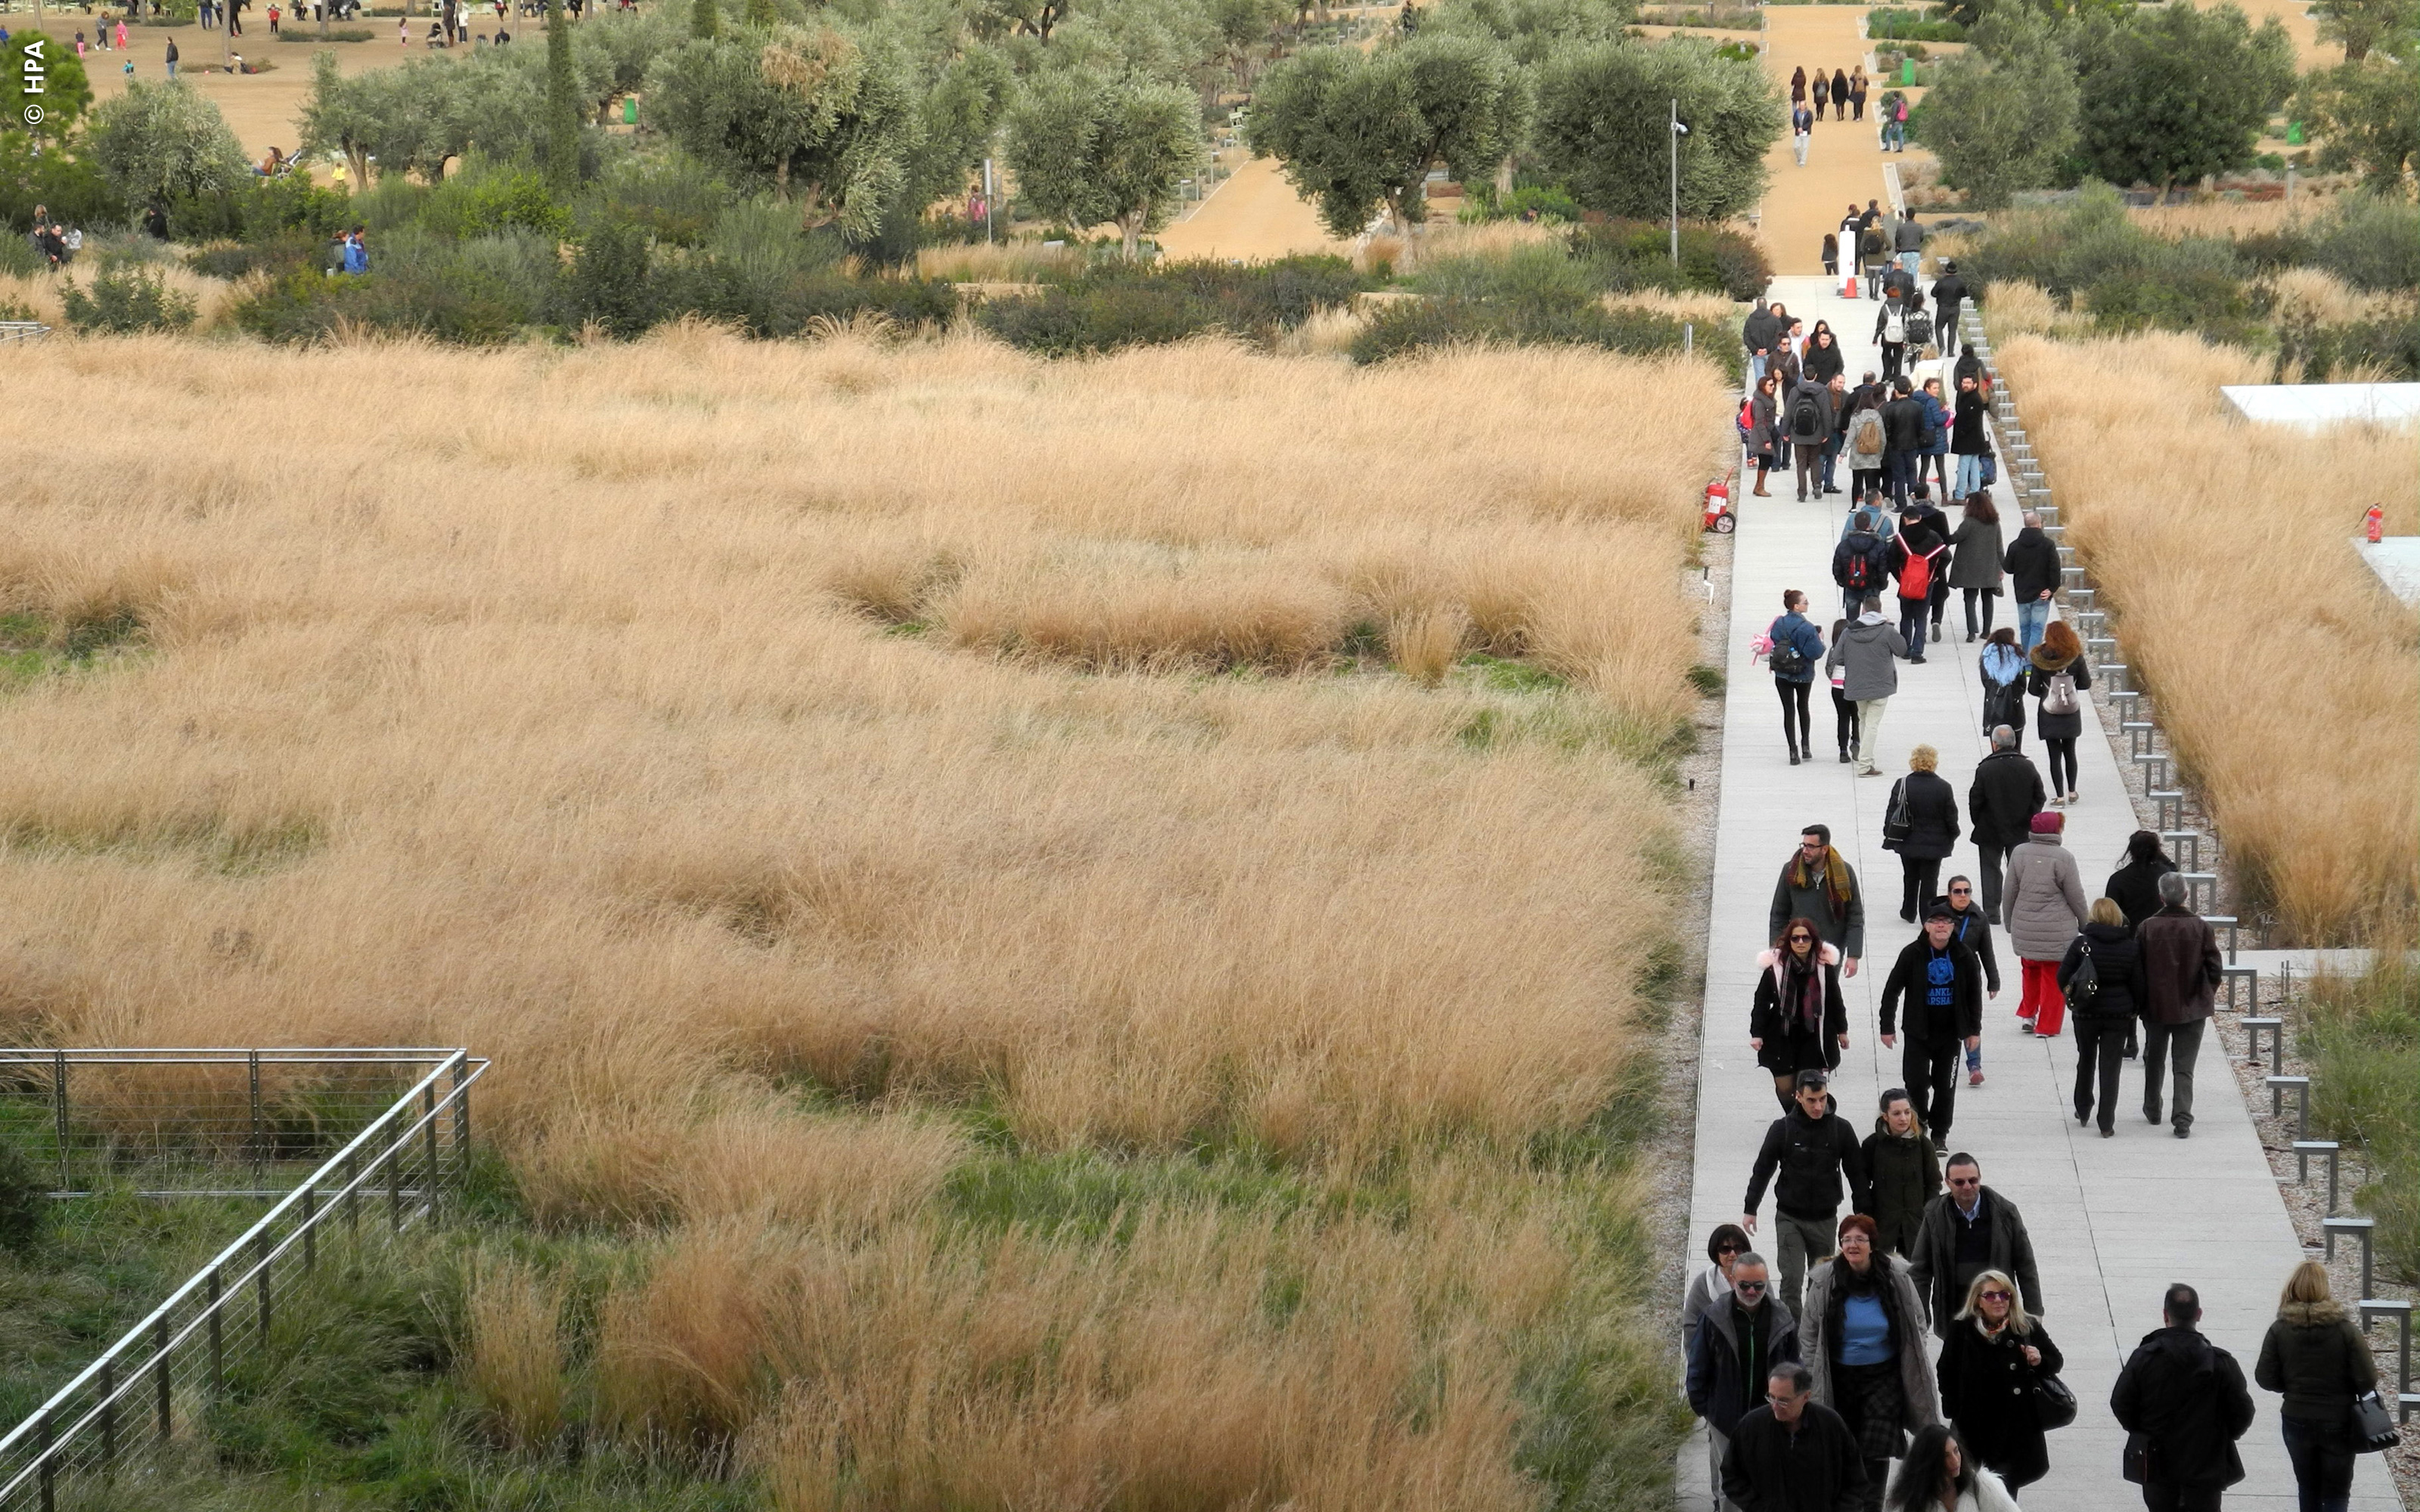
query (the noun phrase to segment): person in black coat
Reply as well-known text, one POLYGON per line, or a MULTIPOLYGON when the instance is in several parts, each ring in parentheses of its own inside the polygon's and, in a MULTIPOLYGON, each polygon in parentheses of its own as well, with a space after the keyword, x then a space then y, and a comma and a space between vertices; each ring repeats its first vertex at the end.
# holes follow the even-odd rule
POLYGON ((2099 1126, 2102 1138, 2113 1137, 2120 1069, 2132 1025, 2148 1002, 2140 955, 2134 934, 2117 902, 2103 896, 2092 903, 2086 925, 2071 944, 2056 972, 2059 988, 2068 993, 2075 1022, 2078 1057, 2073 1101, 2079 1125, 2090 1120, 2094 1106, 2095 1070, 2098 1065, 2099 1126), (2093 963, 2096 989, 2087 996, 2078 997, 2071 987, 2087 954, 2093 963))
POLYGON ((1978 1049, 1982 997, 1979 964, 1974 953, 1952 938, 1953 918, 1946 902, 1931 904, 1922 934, 1903 949, 1885 982, 1880 1015, 1880 1036, 1885 1048, 1894 1044, 1895 1012, 1903 993, 1906 998, 1902 1074, 1920 1122, 1931 1134, 1936 1148, 1946 1149, 1953 1119, 1960 1048, 1978 1049))
POLYGON ((2126 924, 2131 930, 2162 909, 2157 885, 2159 876, 2178 870, 2176 864, 2164 855, 2158 834, 2148 830, 2137 830, 2129 838, 2127 862, 2110 875, 2102 894, 2117 903, 2124 914, 2126 924))
POLYGON ((1958 351, 1957 335, 1962 305, 1971 296, 1968 286, 1957 271, 1955 261, 1944 259, 1940 265, 1941 272, 1931 292, 1936 310, 1935 330, 1943 356, 1955 357, 1958 351))
POLYGON ((1903 921, 1915 922, 1919 910, 1937 895, 1940 865, 1953 851, 1959 838, 1960 819, 1954 789, 1937 774, 1938 751, 1931 745, 1918 745, 1910 751, 1910 772, 1894 786, 1893 807, 1903 805, 1908 828, 1903 836, 1885 835, 1885 845, 1900 856, 1903 876, 1901 917, 1903 921))
POLYGON ((2060 585, 2062 574, 2057 547, 2042 532, 2039 513, 2028 510, 2022 515, 2022 528, 2009 544, 2002 563, 2011 581, 2012 601, 2016 610, 2021 650, 2029 653, 2041 640, 2050 613, 2051 598, 2060 585))
MULTIPOLYGON (((1984 979, 1987 997, 1995 998, 2001 987, 1990 918, 1978 904, 1973 880, 1961 874, 1949 877, 1944 898, 1927 901, 1947 903, 1952 918, 1952 938, 1977 954, 1984 979)), ((1966 1051, 1968 1087, 1980 1087, 1984 1082, 1979 1043, 1966 1051)))
POLYGON ((1806 918, 1792 918, 1772 949, 1759 955, 1760 977, 1751 1010, 1750 1041, 1759 1063, 1776 1077, 1776 1094, 1786 1113, 1800 1071, 1836 1069, 1848 1041, 1847 1017, 1839 982, 1840 952, 1822 939, 1817 927, 1806 918))
POLYGON ((2245 1474, 2236 1443, 2255 1419, 2255 1408, 2239 1364, 2228 1352, 2211 1344, 2195 1327, 2202 1316, 2196 1290, 2180 1283, 2169 1288, 2164 1301, 2164 1327, 2144 1336, 2122 1369, 2110 1396, 2111 1412, 2129 1435, 2120 1470, 2125 1479, 2142 1486, 2149 1508, 2217 1509, 2225 1488, 2240 1482, 2245 1474))
POLYGON ((1968 813, 1973 824, 1970 838, 1978 849, 1981 873, 1980 905, 1990 918, 2001 917, 2003 861, 2010 849, 2029 842, 2031 818, 2045 807, 2046 792, 2039 771, 2016 748, 2016 733, 2005 725, 1993 730, 1993 752, 1978 763, 1968 796, 1968 813))
POLYGON ((1829 1258, 1836 1247, 1838 1212, 1845 1189, 1854 1212, 1870 1211, 1871 1190, 1859 1138, 1848 1121, 1832 1109, 1826 1073, 1809 1069, 1799 1073, 1793 1108, 1769 1127, 1751 1171, 1740 1226, 1753 1236, 1758 1228, 1757 1213, 1770 1182, 1776 1207, 1775 1227, 1784 1304, 1795 1317, 1799 1314, 1808 1262, 1829 1258))
POLYGON ((1768 1403, 1742 1415, 1724 1463, 1723 1497, 1744 1512, 1857 1512, 1868 1504, 1868 1475, 1858 1443, 1838 1412, 1812 1399, 1813 1378, 1804 1365, 1792 1364, 1777 1367, 1768 1380, 1768 1403))
POLYGON ((2064 1357, 2040 1322, 2025 1314, 2015 1281, 2001 1272, 1987 1269, 1971 1283, 1955 1326, 1947 1332, 1935 1369, 1944 1414, 1956 1428, 1969 1455, 2000 1476, 2011 1492, 2042 1478, 2048 1471, 2047 1447, 2035 1399, 2036 1381, 2063 1370, 2064 1357))

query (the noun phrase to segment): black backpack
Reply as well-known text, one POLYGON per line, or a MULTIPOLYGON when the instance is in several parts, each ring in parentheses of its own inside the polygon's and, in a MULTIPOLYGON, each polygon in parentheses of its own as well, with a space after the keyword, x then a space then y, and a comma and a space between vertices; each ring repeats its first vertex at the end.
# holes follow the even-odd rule
POLYGON ((1920 346, 1930 343, 1933 334, 1931 317, 1920 309, 1910 311, 1906 318, 1906 336, 1910 344, 1920 346))
MULTIPOLYGON (((1792 640, 1775 636, 1769 631, 1772 640, 1767 658, 1770 671, 1776 676, 1795 679, 1807 672, 1809 665, 1807 656, 1794 645, 1794 631, 1792 640)), ((1775 628, 1779 627, 1776 620, 1775 628)))
POLYGON ((1814 394, 1802 392, 1792 403, 1790 413, 1790 434, 1794 442, 1815 443, 1823 439, 1823 427, 1819 402, 1814 394))
POLYGON ((1862 595, 1870 583, 1872 563, 1869 550, 1853 546, 1850 558, 1847 563, 1847 580, 1844 586, 1853 593, 1862 595))

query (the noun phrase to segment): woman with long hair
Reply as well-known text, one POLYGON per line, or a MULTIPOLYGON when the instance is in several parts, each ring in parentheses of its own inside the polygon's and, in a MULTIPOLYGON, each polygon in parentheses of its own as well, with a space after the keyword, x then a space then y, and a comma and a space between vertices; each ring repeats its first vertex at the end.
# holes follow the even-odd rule
POLYGON ((2280 1409, 2281 1431, 2297 1483, 2300 1512, 2344 1512, 2349 1505, 2356 1446, 2351 1440, 2350 1422, 2352 1402, 2377 1387, 2375 1365, 2366 1341, 2333 1295, 2325 1267, 2306 1257, 2293 1270, 2282 1292, 2277 1315, 2264 1338, 2254 1376, 2258 1386, 2284 1395, 2280 1409))
POLYGON ((1828 1072, 1837 1067, 1848 1041, 1847 1017, 1839 982, 1840 950, 1823 940, 1817 924, 1806 918, 1792 918, 1772 949, 1759 955, 1760 977, 1751 1010, 1750 1044, 1761 1065, 1775 1077, 1776 1094, 1785 1111, 1792 1105, 1792 1088, 1799 1072, 1815 1068, 1828 1072))
POLYGON ((1937 1389, 1923 1340, 1926 1315, 1905 1262, 1877 1249, 1875 1223, 1868 1214, 1852 1213, 1838 1224, 1838 1254, 1808 1274, 1801 1327, 1801 1358, 1815 1378, 1815 1398, 1839 1414, 1856 1441, 1868 1472, 1869 1505, 1877 1505, 1890 1459, 1901 1457, 1908 1433, 1938 1423, 1937 1389))
POLYGON ((2035 727, 2047 750, 2045 776, 2053 803, 2071 806, 2078 800, 2075 744, 2082 733, 2081 698, 2090 687, 2090 671, 2075 632, 2061 619, 2046 623, 2041 640, 2029 657, 2027 690, 2037 701, 2035 727))
POLYGON ((1938 1424, 1916 1432, 1891 1485, 1887 1504, 1892 1512, 2018 1512, 2018 1504, 2013 1495, 1990 1470, 1975 1466, 1951 1427, 1938 1424))
POLYGON ((1944 1341, 1937 1368, 1944 1414, 1958 1432, 1973 1462, 1996 1473, 2012 1492, 2043 1477, 2048 1470, 2045 1435, 2036 1407, 2036 1382, 2063 1369, 2063 1355, 2040 1322, 2025 1312, 2015 1281, 2003 1272, 1986 1269, 1970 1283, 1963 1304, 1944 1341))
POLYGON ((1779 432, 1778 402, 1776 395, 1778 376, 1769 371, 1757 382, 1751 404, 1751 424, 1747 445, 1758 469, 1753 492, 1758 497, 1769 497, 1765 483, 1776 461, 1779 432))
POLYGON ((1980 634, 1991 635, 2003 573, 2004 540, 1998 515, 1988 491, 1978 489, 1964 496, 1961 522, 1948 538, 1954 550, 1947 584, 1962 593, 1967 643, 1978 639, 1978 604, 1980 600, 1980 634))

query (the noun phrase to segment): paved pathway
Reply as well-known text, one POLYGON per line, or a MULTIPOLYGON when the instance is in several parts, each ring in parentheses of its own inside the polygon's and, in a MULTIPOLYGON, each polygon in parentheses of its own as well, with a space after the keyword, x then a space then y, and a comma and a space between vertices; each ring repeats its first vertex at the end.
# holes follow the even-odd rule
MULTIPOLYGON (((1769 184, 1761 203, 1760 238, 1775 269, 1784 274, 1814 274, 1821 271, 1821 242, 1824 232, 1836 230, 1846 206, 1878 198, 1887 209, 1881 171, 1885 161, 1907 164, 1931 161, 1918 146, 1886 155, 1880 147, 1878 116, 1881 96, 1893 86, 1877 78, 1873 83, 1864 121, 1838 121, 1828 110, 1811 132, 1807 165, 1796 164, 1792 135, 1785 131, 1768 151, 1769 184)), ((1792 69, 1852 70, 1867 58, 1869 44, 1858 33, 1863 8, 1835 4, 1766 7, 1764 66, 1786 96, 1792 69)), ((1911 101, 1922 99, 1921 89, 1907 89, 1911 101)))
MULTIPOLYGON (((2139 1066, 2128 1066, 2114 1140, 2072 1119, 2073 1035, 2040 1041, 2016 1033, 2017 976, 2002 937, 2003 992, 1984 1011, 1985 1087, 1959 1089, 1953 1145, 1978 1155, 1986 1182, 2021 1206, 2038 1251, 2049 1330, 2067 1356, 2066 1379, 2085 1404, 2077 1424, 2051 1436, 2052 1473, 2024 1497, 2030 1512, 2091 1512, 2141 1504, 2118 1475, 2122 1436, 2104 1406, 2118 1371, 2137 1339, 2157 1326, 2161 1291, 2172 1280, 2200 1288, 2211 1337, 2235 1353, 2249 1376, 2284 1278, 2303 1254, 2214 1035, 2202 1050, 2195 1135, 2183 1143, 2141 1119, 2139 1066)), ((1846 500, 1799 504, 1777 477, 1770 499, 1744 499, 1736 542, 1722 785, 1710 933, 1691 1235, 1696 1246, 1717 1222, 1737 1221, 1753 1154, 1776 1109, 1770 1080, 1747 1050, 1745 1026, 1773 883, 1807 822, 1827 822, 1869 893, 1867 969, 1846 983, 1853 1040, 1834 1086, 1841 1108, 1864 1132, 1880 1088, 1900 1083, 1898 1052, 1882 1050, 1874 1029, 1882 982, 1899 949, 1916 933, 1897 919, 1900 867, 1879 844, 1888 778, 1859 780, 1834 760, 1829 696, 1819 682, 1813 703, 1818 762, 1789 766, 1769 673, 1748 661, 1747 640, 1778 612, 1784 588, 1805 589, 1827 628, 1838 609, 1828 565, 1846 500)), ((1904 666, 1884 726, 1885 772, 1901 773, 1913 744, 1934 744, 1963 810, 1972 771, 1982 752, 1978 687, 1954 597, 1947 616, 1958 638, 1920 667, 1904 666)), ((2068 837, 2091 893, 2118 862, 2134 821, 2106 742, 2090 727, 2079 744, 2081 804, 2068 811, 2068 837)), ((2291 1508, 2294 1484, 2279 1442, 2275 1396, 2254 1389, 2259 1416, 2241 1446, 2250 1475, 2226 1498, 2229 1508, 2291 1508)), ((1872 366, 1872 303, 1842 301, 1825 279, 1780 278, 1773 293, 1803 318, 1828 318, 1846 339, 1851 378, 1872 366)), ((2397 1504, 2376 1456, 2362 1458, 2354 1507, 2384 1512, 2397 1504)), ((1681 1457, 1683 1506, 1705 1506, 1702 1444, 1681 1457)), ((1942 874, 1975 872, 1973 848, 1962 843, 1942 874)), ((1767 1196, 1760 1242, 1770 1240, 1774 1209, 1767 1196)))

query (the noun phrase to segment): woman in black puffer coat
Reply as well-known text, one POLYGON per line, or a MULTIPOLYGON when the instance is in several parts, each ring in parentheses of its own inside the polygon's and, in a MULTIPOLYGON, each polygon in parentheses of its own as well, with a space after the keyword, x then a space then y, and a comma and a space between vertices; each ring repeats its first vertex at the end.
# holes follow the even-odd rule
POLYGON ((2159 876, 2179 870, 2174 862, 2164 854, 2157 832, 2138 829, 2130 838, 2126 863, 2107 879, 2103 894, 2118 904, 2130 928, 2138 927, 2144 919, 2160 911, 2162 904, 2156 889, 2159 876))
POLYGON ((1899 783, 1895 794, 1904 801, 1909 827, 1906 835, 1899 840, 1885 839, 1885 847, 1897 851, 1901 859, 1903 877, 1901 919, 1914 923, 1922 908, 1937 895, 1940 865, 1954 850, 1961 830, 1956 794, 1947 781, 1937 775, 1938 752, 1931 745, 1918 745, 1910 753, 1910 771, 1899 783))
POLYGON ((2113 1136, 2123 1043, 2135 1015, 2147 1002, 2140 955, 2134 934, 2118 904, 2105 896, 2092 903, 2085 927, 2069 948, 2056 972, 2059 989, 2070 994, 2079 1054, 2073 1101, 2079 1124, 2090 1121, 2095 1107, 2094 1089, 2097 1062, 2099 1126, 2102 1138, 2113 1136), (2072 986, 2087 955, 2092 963, 2097 988, 2088 997, 2076 998, 2072 986))

